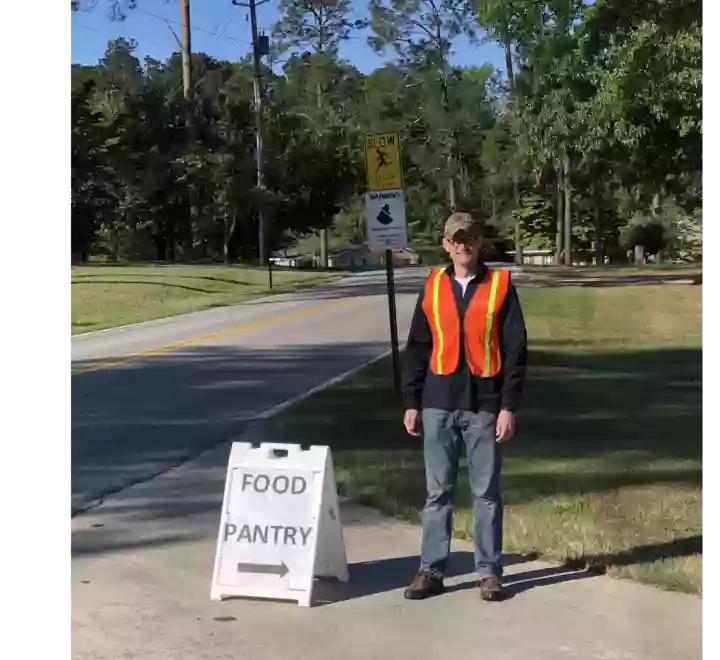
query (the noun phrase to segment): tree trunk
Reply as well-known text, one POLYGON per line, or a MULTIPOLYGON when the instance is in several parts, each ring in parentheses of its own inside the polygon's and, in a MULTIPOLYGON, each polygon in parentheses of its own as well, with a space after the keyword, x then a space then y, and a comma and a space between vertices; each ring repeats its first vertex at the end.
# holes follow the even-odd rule
POLYGON ((171 210, 170 217, 168 220, 167 235, 167 261, 171 262, 175 262, 176 258, 176 254, 175 219, 171 210))
POLYGON ((156 257, 157 261, 164 261, 166 257, 166 242, 161 232, 160 234, 156 235, 154 240, 156 251, 156 257))
POLYGON ((226 209, 224 214, 223 239, 223 252, 224 264, 227 265, 229 264, 229 215, 226 209))
MULTIPOLYGON (((514 227, 515 260, 516 265, 522 265, 523 259, 521 241, 521 223, 519 217, 516 216, 514 227)), ((513 189, 513 195, 516 213, 520 208, 520 201, 519 188, 517 178, 517 174, 514 174, 513 189)))
MULTIPOLYGON (((448 202, 451 212, 454 213, 457 207, 455 181, 454 164, 453 144, 455 140, 454 130, 447 148, 447 155, 446 159, 448 172, 448 202)), ((442 89, 443 101, 443 105, 446 121, 449 115, 449 98, 447 84, 447 80, 443 71, 442 89)))
POLYGON ((506 30, 506 34, 504 42, 505 60, 509 90, 513 93, 515 88, 514 81, 514 76, 512 58, 511 46, 511 42, 506 30))
MULTIPOLYGON (((460 164, 460 176, 461 196, 466 198, 469 194, 469 178, 466 164, 461 161, 460 164)), ((459 150, 459 143, 458 148, 459 150)))
MULTIPOLYGON (((452 171, 450 171, 448 182, 448 202, 450 207, 451 213, 455 212, 457 208, 454 175, 453 177, 452 171)), ((447 162, 448 160, 448 169, 451 170, 452 162, 452 156, 448 154, 447 162)))
POLYGON ((594 214, 595 236, 595 247, 596 265, 604 265, 604 256, 602 234, 602 220, 600 207, 600 203, 596 195, 594 198, 594 214))
POLYGON ((112 232, 113 257, 113 261, 118 263, 120 256, 120 240, 118 226, 114 226, 112 232))
POLYGON ((232 210, 232 220, 230 220, 230 215, 226 210, 224 217, 224 229, 223 252, 224 261, 225 265, 229 265, 230 261, 230 252, 229 248, 236 226, 236 211, 232 210))
POLYGON ((328 240, 327 229, 320 230, 320 256, 321 268, 327 269, 329 265, 328 258, 328 240))
MULTIPOLYGON (((443 48, 443 42, 441 32, 441 25, 437 21, 436 28, 435 42, 439 50, 441 67, 440 76, 442 99, 445 123, 446 128, 448 126, 449 110, 448 76, 447 69, 446 54, 443 48)), ((453 146, 456 140, 456 133, 451 129, 450 140, 446 147, 447 151, 446 159, 448 171, 448 202, 451 212, 454 213, 457 207, 455 183, 454 162, 453 146)))
POLYGON ((564 249, 565 259, 565 266, 572 266, 572 236, 571 231, 572 227, 571 222, 571 188, 570 165, 570 160, 569 156, 566 152, 563 159, 565 199, 564 203, 565 221, 564 249))
POLYGON ((653 216, 657 216, 659 214, 660 206, 660 195, 657 191, 653 196, 652 203, 652 212, 653 216))
POLYGON ((555 261, 558 266, 562 263, 563 247, 563 205, 564 183, 563 171, 562 166, 557 166, 557 181, 556 226, 556 248, 555 261))

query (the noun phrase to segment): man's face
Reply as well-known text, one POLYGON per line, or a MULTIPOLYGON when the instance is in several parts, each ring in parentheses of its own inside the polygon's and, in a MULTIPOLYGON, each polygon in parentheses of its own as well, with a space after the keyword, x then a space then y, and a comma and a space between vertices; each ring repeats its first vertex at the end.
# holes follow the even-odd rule
POLYGON ((477 260, 479 255, 481 242, 479 238, 468 234, 462 230, 457 232, 452 238, 443 237, 443 245, 455 265, 466 267, 472 266, 477 260))

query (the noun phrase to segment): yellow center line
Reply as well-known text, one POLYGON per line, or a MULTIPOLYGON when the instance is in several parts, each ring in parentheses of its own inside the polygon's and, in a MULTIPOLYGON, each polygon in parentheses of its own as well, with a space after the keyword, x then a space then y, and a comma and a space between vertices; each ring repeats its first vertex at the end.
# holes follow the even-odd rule
POLYGON ((191 346, 195 346, 210 341, 278 324, 347 305, 358 300, 356 299, 346 299, 338 301, 248 323, 166 345, 129 354, 117 359, 101 360, 95 360, 73 369, 73 375, 94 372, 134 362, 145 358, 163 355, 191 346))

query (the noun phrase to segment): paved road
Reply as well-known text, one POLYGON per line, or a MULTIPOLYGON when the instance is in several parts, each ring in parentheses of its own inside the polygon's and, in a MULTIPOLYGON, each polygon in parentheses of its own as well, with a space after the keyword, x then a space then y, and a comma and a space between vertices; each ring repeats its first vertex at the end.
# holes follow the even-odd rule
POLYGON ((564 569, 518 556, 506 556, 507 582, 513 597, 505 603, 481 603, 473 586, 471 545, 466 542, 454 541, 449 592, 426 602, 405 602, 401 591, 417 567, 420 531, 416 526, 383 517, 366 509, 346 504, 340 508, 351 573, 348 586, 319 582, 314 591, 315 608, 306 609, 291 603, 240 600, 210 601, 210 583, 229 447, 226 443, 173 471, 109 497, 103 505, 73 519, 72 606, 73 659, 78 660, 338 660, 438 660, 698 660, 702 654, 702 599, 690 595, 664 592, 629 581, 564 569))
MULTIPOLYGON (((72 510, 84 507, 103 495, 154 475, 243 430, 251 418, 385 352, 389 347, 388 315, 384 272, 369 272, 311 290, 258 300, 250 303, 76 337, 72 341, 72 510)), ((428 269, 416 268, 397 271, 398 322, 401 339, 406 334, 416 294, 428 269)))

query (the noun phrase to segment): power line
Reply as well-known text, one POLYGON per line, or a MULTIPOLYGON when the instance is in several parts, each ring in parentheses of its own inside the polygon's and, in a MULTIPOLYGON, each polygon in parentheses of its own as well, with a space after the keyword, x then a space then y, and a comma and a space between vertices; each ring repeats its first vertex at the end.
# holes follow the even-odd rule
MULTIPOLYGON (((237 43, 241 41, 233 37, 219 35, 214 32, 193 26, 191 28, 191 32, 200 32, 208 35, 212 37, 221 38, 237 43)), ((155 14, 138 8, 134 11, 137 11, 152 18, 177 25, 181 24, 176 20, 155 14)))
POLYGON ((224 21, 219 22, 215 27, 212 33, 220 38, 224 35, 228 28, 234 21, 237 16, 237 12, 234 11, 232 6, 230 6, 228 14, 224 21))

